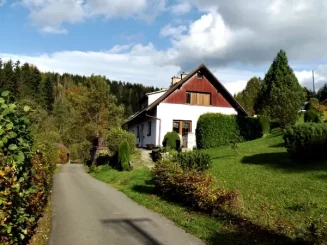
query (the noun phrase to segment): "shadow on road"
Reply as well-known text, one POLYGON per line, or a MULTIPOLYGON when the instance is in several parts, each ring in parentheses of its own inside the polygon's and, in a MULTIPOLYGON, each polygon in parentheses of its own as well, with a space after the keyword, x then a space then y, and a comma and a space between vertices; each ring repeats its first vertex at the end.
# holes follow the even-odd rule
POLYGON ((148 225, 152 226, 154 225, 151 219, 106 219, 105 220, 101 220, 102 223, 109 226, 114 229, 118 232, 122 233, 122 236, 130 236, 132 235, 143 244, 148 245, 163 245, 163 244, 143 229, 141 227, 148 225))

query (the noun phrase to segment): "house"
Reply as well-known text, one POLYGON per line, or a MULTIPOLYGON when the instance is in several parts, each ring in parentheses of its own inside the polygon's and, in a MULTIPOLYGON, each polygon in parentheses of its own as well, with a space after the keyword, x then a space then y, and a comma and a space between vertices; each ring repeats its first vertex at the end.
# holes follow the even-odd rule
POLYGON ((180 135, 182 147, 191 148, 195 147, 195 132, 198 119, 202 114, 210 112, 214 113, 247 115, 247 113, 242 107, 219 81, 203 63, 189 74, 182 73, 180 77, 173 77, 170 88, 146 94, 139 102, 140 106, 140 110, 128 120, 125 124, 130 132, 134 133, 137 139, 137 143, 138 147, 145 147, 150 144, 161 147, 163 138, 167 132, 175 131, 180 135))

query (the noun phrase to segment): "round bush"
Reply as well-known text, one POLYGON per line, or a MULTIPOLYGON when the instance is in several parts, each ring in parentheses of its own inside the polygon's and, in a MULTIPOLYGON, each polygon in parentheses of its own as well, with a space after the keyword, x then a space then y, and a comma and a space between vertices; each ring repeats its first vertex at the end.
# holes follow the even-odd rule
POLYGON ((112 128, 107 135, 107 146, 109 150, 110 155, 114 155, 119 149, 120 143, 124 141, 124 139, 128 143, 131 153, 134 153, 136 148, 136 138, 134 134, 120 128, 112 128))
POLYGON ((178 149, 176 148, 180 147, 180 138, 178 133, 174 131, 170 132, 169 132, 164 136, 163 145, 164 147, 168 147, 172 149, 178 149))
POLYGON ((311 110, 307 110, 304 115, 304 122, 312 122, 317 123, 321 122, 321 117, 320 112, 317 111, 313 109, 309 109, 311 110))

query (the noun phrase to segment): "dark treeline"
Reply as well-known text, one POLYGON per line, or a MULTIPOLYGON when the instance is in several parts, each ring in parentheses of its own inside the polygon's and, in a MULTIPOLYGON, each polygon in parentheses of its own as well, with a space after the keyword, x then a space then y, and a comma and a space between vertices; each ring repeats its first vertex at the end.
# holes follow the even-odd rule
MULTIPOLYGON (((68 74, 66 73, 61 75, 57 73, 49 72, 44 73, 39 71, 38 67, 28 64, 29 63, 21 64, 19 61, 15 62, 11 61, 3 62, 0 58, 0 90, 2 91, 6 90, 11 92, 16 99, 32 99, 44 108, 47 108, 48 111, 52 111, 55 100, 59 96, 62 89, 66 89, 71 85, 83 84, 87 81, 88 77, 79 75, 68 74)), ((110 80, 104 77, 103 78, 109 86, 111 94, 115 95, 117 105, 123 105, 125 109, 124 115, 127 117, 140 110, 137 101, 147 93, 158 90, 158 88, 145 86, 141 84, 136 84, 125 82, 110 80)))

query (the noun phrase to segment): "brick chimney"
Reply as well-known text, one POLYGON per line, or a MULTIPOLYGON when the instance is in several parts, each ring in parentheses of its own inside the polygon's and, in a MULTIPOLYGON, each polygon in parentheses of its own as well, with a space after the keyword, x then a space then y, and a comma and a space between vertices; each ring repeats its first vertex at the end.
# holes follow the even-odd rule
POLYGON ((189 73, 183 72, 181 75, 181 80, 185 78, 188 74, 189 73))
POLYGON ((171 86, 175 85, 177 83, 181 80, 179 77, 175 76, 173 77, 172 78, 171 86))

